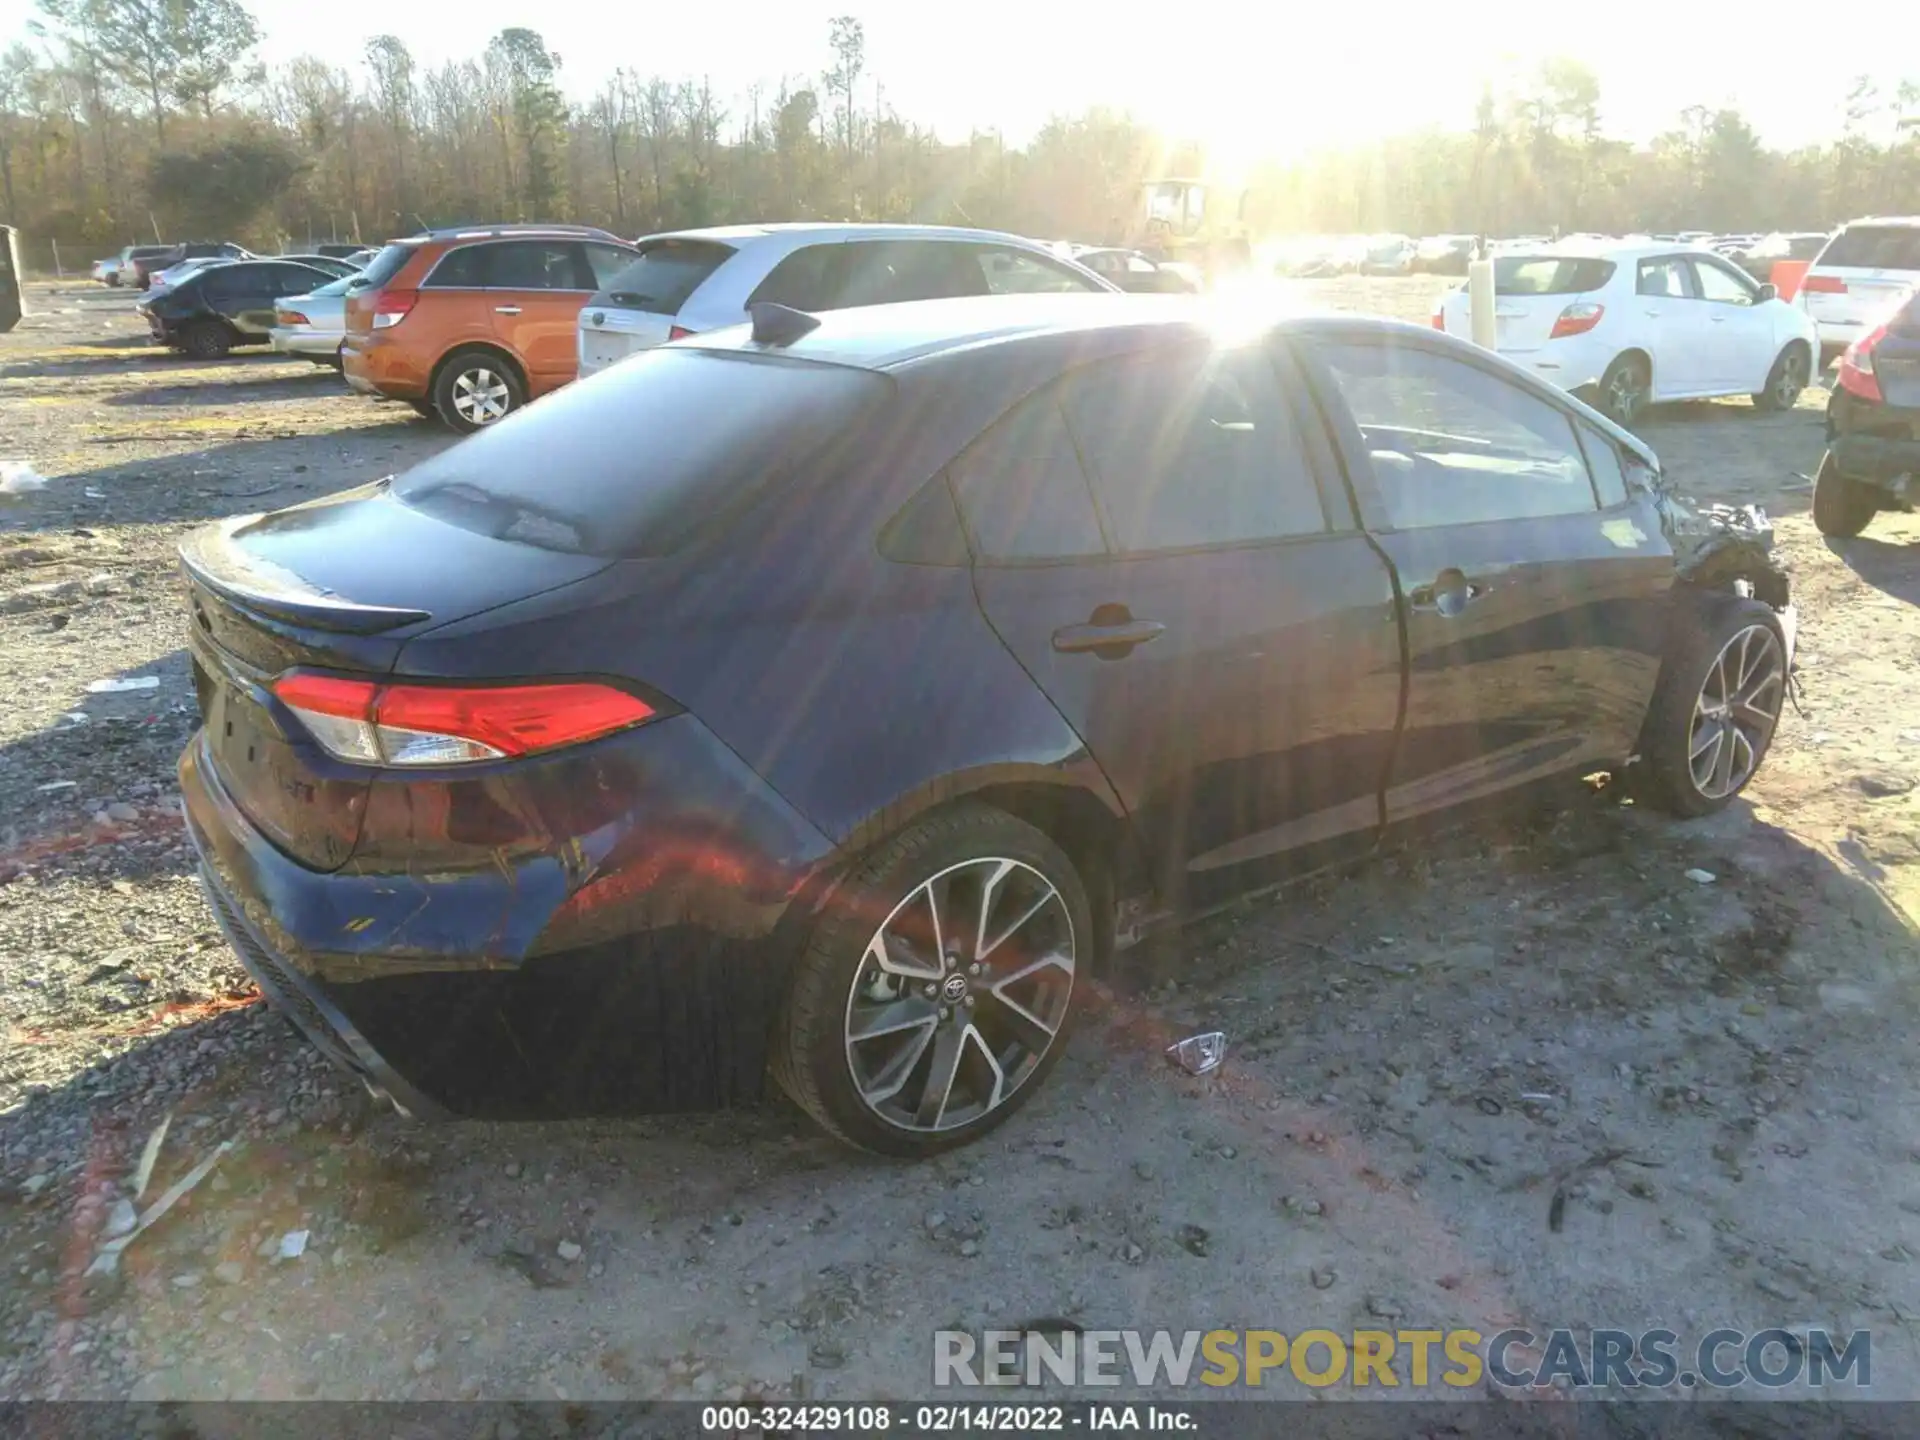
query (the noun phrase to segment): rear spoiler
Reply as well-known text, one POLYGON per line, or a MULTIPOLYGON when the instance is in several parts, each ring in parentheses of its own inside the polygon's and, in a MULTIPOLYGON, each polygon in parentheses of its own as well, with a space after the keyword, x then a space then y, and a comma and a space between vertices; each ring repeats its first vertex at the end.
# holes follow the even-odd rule
POLYGON ((299 576, 250 552, 235 542, 243 530, 264 517, 256 514, 232 518, 196 531, 179 546, 181 567, 191 582, 263 616, 296 625, 340 633, 372 635, 432 619, 431 612, 410 608, 374 605, 351 601, 308 583, 299 576))

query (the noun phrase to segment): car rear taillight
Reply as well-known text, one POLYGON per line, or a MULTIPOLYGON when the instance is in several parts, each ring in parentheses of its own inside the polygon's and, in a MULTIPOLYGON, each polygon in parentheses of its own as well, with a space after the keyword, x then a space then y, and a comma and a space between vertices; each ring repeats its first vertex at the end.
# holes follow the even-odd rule
POLYGON ((670 342, 691 336, 697 332, 686 327, 675 324, 670 327, 668 338, 670 342))
POLYGON ((1848 287, 1844 279, 1836 276, 1810 273, 1803 278, 1800 288, 1803 293, 1844 294, 1848 293, 1848 287))
POLYGON ((1437 306, 1431 317, 1431 324, 1433 328, 1444 332, 1446 328, 1444 312, 1444 306, 1437 306))
POLYGON ((417 299, 417 291, 408 289, 388 289, 380 292, 375 298, 372 325, 375 329, 391 327, 401 322, 412 309, 417 299))
POLYGON ((1549 338, 1565 338, 1586 333, 1595 328, 1604 315, 1604 306, 1590 302, 1578 302, 1565 307, 1554 323, 1549 338))
POLYGON ((1843 354, 1839 363, 1837 381, 1840 387, 1861 399, 1874 403, 1883 403, 1883 395, 1874 369, 1873 351, 1888 332, 1888 325, 1884 323, 1851 344, 1843 354))
POLYGON ((308 317, 301 312, 276 308, 276 321, 283 326, 300 325, 307 325, 311 323, 308 317))
POLYGON ((394 684, 292 671, 274 681, 271 688, 325 750, 338 759, 368 765, 435 766, 523 756, 592 740, 643 723, 656 715, 654 708, 639 698, 609 686, 588 682, 469 687, 394 684))

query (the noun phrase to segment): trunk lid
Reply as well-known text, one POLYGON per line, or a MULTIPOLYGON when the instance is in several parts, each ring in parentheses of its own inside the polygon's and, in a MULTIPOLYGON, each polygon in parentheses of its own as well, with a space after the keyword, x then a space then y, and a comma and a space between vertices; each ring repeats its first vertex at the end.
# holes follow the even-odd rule
POLYGON ((586 578, 607 566, 608 560, 528 545, 444 523, 398 502, 380 482, 287 510, 223 521, 190 537, 180 550, 191 610, 190 650, 211 768, 234 802, 276 847, 309 867, 331 871, 345 862, 356 843, 374 770, 333 761, 323 753, 267 688, 276 676, 296 666, 372 676, 390 673, 405 641, 424 630, 586 578))
MULTIPOLYGON (((1537 255, 1515 254, 1495 258, 1496 349, 1503 354, 1525 354, 1543 349, 1551 339, 1556 322, 1570 305, 1599 301, 1598 292, 1609 282, 1616 268, 1614 262, 1587 256, 1537 255)), ((1445 332, 1465 338, 1472 337, 1469 289, 1464 284, 1444 297, 1440 311, 1445 332)))

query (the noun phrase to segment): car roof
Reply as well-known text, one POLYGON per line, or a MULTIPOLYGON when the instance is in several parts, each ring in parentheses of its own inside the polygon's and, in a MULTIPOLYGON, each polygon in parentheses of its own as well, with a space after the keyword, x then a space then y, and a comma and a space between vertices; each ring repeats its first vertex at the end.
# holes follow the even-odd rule
POLYGON ((1847 221, 1839 228, 1849 228, 1866 225, 1885 226, 1920 227, 1920 215, 1908 215, 1904 216, 1873 216, 1861 217, 1847 221))
POLYGON ((1035 337, 1132 331, 1141 341, 1180 330, 1199 336, 1231 331, 1252 333, 1297 322, 1351 323, 1427 337, 1432 328, 1375 316, 1295 307, 1278 302, 1250 313, 1243 304, 1230 310, 1205 297, 1089 293, 969 297, 914 301, 819 313, 817 326, 784 346, 755 343, 750 325, 730 326, 676 342, 687 348, 771 353, 877 371, 895 371, 954 352, 979 350, 1035 337))
MULTIPOLYGON (((1545 258, 1585 258, 1617 261, 1678 254, 1714 256, 1715 252, 1706 244, 1682 240, 1664 241, 1645 238, 1630 240, 1569 240, 1531 245, 1523 241, 1514 243, 1525 247, 1524 255, 1545 258)), ((1500 258, 1523 258, 1521 251, 1515 250, 1500 258)))
POLYGON ((1049 248, 1041 242, 1009 233, 976 228, 915 224, 859 223, 802 221, 728 225, 660 232, 639 237, 638 243, 663 240, 706 240, 737 245, 756 239, 775 236, 854 240, 876 239, 946 238, 1016 244, 1041 251, 1049 248))

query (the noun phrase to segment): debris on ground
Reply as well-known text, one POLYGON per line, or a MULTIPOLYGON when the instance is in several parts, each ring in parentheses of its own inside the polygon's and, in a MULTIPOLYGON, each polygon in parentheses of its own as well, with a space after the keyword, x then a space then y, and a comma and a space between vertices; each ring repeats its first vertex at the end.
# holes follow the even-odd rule
POLYGON ((1223 1063, 1227 1046, 1227 1038, 1223 1032, 1215 1031, 1187 1037, 1168 1047, 1166 1052, 1174 1063, 1191 1075, 1198 1076, 1207 1074, 1216 1069, 1223 1063))

